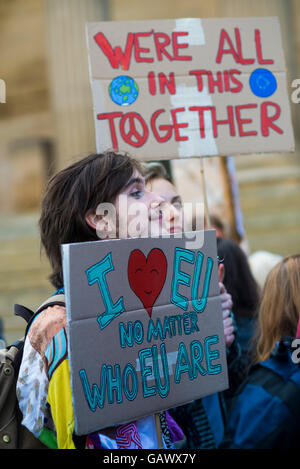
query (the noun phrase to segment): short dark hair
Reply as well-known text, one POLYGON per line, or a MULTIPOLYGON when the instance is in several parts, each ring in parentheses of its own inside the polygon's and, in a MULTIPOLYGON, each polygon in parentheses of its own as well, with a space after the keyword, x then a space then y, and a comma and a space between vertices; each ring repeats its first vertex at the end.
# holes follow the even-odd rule
POLYGON ((100 202, 113 203, 136 169, 141 172, 140 164, 128 155, 110 151, 99 154, 91 154, 60 171, 51 178, 42 201, 41 214, 39 222, 41 241, 52 266, 51 283, 57 288, 61 288, 63 284, 62 263, 61 259, 60 244, 93 241, 99 240, 95 230, 86 223, 85 216, 90 211, 95 211, 100 202))

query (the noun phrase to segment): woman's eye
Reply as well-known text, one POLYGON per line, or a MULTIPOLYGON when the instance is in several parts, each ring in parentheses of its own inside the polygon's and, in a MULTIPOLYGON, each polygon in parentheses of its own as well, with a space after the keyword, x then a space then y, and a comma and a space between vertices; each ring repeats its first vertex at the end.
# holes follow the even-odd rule
POLYGON ((130 196, 136 199, 137 199, 141 198, 144 194, 143 191, 135 191, 131 193, 130 196))
POLYGON ((172 205, 177 209, 182 209, 182 202, 180 201, 176 201, 178 202, 174 202, 172 205))

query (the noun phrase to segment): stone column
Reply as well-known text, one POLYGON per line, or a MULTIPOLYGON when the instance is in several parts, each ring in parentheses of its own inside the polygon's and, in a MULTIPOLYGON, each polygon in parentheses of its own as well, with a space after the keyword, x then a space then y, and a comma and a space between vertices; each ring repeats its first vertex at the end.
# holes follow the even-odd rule
POLYGON ((88 61, 88 56, 85 33, 85 22, 95 22, 109 19, 108 6, 108 0, 45 0, 46 9, 45 13, 47 29, 49 65, 49 75, 51 95, 51 102, 56 133, 56 169, 62 168, 77 158, 96 150, 95 142, 92 97, 89 80, 88 61))

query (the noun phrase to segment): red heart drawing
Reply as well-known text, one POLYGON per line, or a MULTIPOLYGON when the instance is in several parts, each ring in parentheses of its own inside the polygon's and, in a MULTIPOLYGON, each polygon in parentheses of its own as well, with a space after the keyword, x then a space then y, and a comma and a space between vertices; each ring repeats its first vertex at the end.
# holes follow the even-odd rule
POLYGON ((167 271, 167 261, 163 252, 159 248, 155 248, 150 251, 147 258, 145 256, 141 251, 137 249, 131 252, 128 263, 128 276, 130 287, 141 301, 144 307, 147 311, 150 318, 152 313, 152 308, 164 285, 167 271))

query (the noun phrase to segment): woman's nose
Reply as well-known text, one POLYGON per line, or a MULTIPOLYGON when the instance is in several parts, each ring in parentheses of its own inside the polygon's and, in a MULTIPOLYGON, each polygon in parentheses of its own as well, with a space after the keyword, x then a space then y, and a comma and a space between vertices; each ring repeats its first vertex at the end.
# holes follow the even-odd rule
POLYGON ((172 204, 172 209, 173 219, 181 219, 182 215, 182 209, 177 207, 176 206, 172 204))
POLYGON ((170 222, 174 220, 175 219, 173 207, 169 202, 164 202, 163 206, 164 218, 167 220, 165 221, 170 221, 170 222))
POLYGON ((155 209, 162 205, 165 202, 163 198, 156 194, 152 192, 150 192, 150 207, 153 209, 155 209))
POLYGON ((169 221, 173 221, 171 222, 178 221, 180 218, 181 220, 181 210, 176 207, 171 203, 167 201, 164 201, 163 205, 162 203, 162 208, 164 212, 165 216, 165 218, 169 221))

